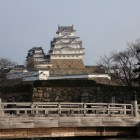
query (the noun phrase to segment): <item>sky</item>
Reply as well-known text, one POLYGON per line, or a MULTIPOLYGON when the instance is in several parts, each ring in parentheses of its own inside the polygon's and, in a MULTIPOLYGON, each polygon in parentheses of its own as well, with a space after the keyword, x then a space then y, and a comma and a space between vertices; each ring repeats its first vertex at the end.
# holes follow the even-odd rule
POLYGON ((63 26, 69 26, 73 25, 76 31, 76 35, 79 36, 83 43, 83 46, 85 49, 84 63, 87 65, 95 65, 99 61, 100 57, 111 52, 116 50, 119 51, 123 50, 127 47, 127 43, 134 41, 140 38, 140 0, 0 0, 0 57, 4 57, 16 62, 21 65, 25 63, 26 57, 29 49, 33 47, 43 47, 46 54, 50 48, 50 42, 56 35, 56 30, 58 29, 58 25, 63 26))

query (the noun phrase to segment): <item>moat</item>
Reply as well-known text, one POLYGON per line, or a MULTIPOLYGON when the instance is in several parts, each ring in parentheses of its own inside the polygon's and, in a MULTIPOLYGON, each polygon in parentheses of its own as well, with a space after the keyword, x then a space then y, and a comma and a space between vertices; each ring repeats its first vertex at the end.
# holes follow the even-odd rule
POLYGON ((140 138, 130 137, 73 137, 69 138, 68 137, 64 138, 30 138, 26 139, 28 138, 24 139, 6 139, 9 140, 140 140, 140 138))

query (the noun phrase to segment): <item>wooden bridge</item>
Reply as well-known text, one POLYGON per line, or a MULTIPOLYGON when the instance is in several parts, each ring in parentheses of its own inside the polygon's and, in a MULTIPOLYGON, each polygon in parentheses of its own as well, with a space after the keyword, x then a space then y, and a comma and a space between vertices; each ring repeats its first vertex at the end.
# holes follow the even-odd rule
POLYGON ((139 126, 140 120, 139 113, 140 115, 140 105, 137 104, 137 101, 133 101, 132 104, 128 104, 106 103, 75 103, 53 102, 32 102, 28 103, 14 102, 0 102, 0 138, 21 138, 44 137, 56 137, 77 136, 110 136, 133 135, 138 135, 140 132, 139 126))

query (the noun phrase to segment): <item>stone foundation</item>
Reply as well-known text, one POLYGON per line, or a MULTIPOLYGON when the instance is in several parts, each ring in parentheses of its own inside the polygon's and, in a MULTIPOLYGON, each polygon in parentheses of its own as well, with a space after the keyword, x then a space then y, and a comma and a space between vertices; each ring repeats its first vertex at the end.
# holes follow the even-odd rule
POLYGON ((87 74, 85 69, 83 68, 78 68, 76 69, 72 68, 74 69, 70 68, 62 68, 64 69, 60 68, 51 68, 50 70, 49 68, 50 75, 54 75, 52 76, 57 75, 67 75, 80 74, 87 74))
POLYGON ((51 60, 52 68, 58 68, 65 69, 69 68, 70 69, 75 68, 73 69, 79 68, 80 68, 80 69, 85 67, 83 63, 82 59, 53 59, 51 60))
MULTIPOLYGON (((140 102, 140 96, 139 91, 140 93, 140 87, 131 87, 131 90, 127 87, 121 86, 116 86, 110 85, 98 84, 93 80, 47 80, 45 81, 35 81, 34 83, 27 85, 28 84, 22 85, 22 84, 14 86, 8 86, 0 87, 0 98, 2 98, 2 101, 7 101, 10 99, 17 102, 28 102, 32 101, 37 102, 99 102, 107 102, 105 103, 111 102, 111 99, 115 100, 115 102, 122 103, 131 103, 132 91, 136 91, 138 99, 138 102, 140 102)), ((103 80, 104 79, 100 80, 103 81, 103 80)))
MULTIPOLYGON (((107 103, 112 102, 112 97, 114 101, 115 100, 116 103, 131 103, 131 99, 132 95, 131 92, 127 91, 127 89, 115 88, 112 87, 108 88, 100 86, 94 86, 92 87, 34 87, 33 96, 33 102, 70 102, 92 102, 96 103, 103 102, 107 103), (110 89, 111 88, 113 89, 110 89)), ((138 94, 137 93, 138 99, 139 102, 140 100, 140 95, 138 94)), ((139 90, 138 88, 137 90, 139 90)))
POLYGON ((105 72, 105 70, 97 66, 84 66, 82 61, 78 60, 80 61, 76 60, 64 60, 64 62, 59 60, 58 61, 56 60, 52 60, 53 66, 54 67, 49 68, 50 75, 66 75, 81 74, 93 74, 91 73, 100 74, 104 74, 105 72), (71 63, 71 68, 69 64, 69 63, 71 63))

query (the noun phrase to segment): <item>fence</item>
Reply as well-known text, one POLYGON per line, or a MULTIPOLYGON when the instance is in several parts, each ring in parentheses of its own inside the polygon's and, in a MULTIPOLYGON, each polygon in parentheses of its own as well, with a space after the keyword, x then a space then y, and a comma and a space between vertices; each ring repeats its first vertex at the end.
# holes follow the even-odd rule
POLYGON ((138 116, 140 112, 140 105, 137 105, 137 102, 130 104, 125 104, 107 103, 73 103, 67 102, 69 103, 59 102, 32 102, 28 103, 14 102, 0 102, 0 116, 7 115, 17 115, 22 116, 20 115, 37 116, 56 116, 54 115, 61 116, 65 116, 63 115, 70 116, 87 116, 102 115, 107 116, 111 115, 116 116, 127 116, 125 115, 134 116, 138 116))

